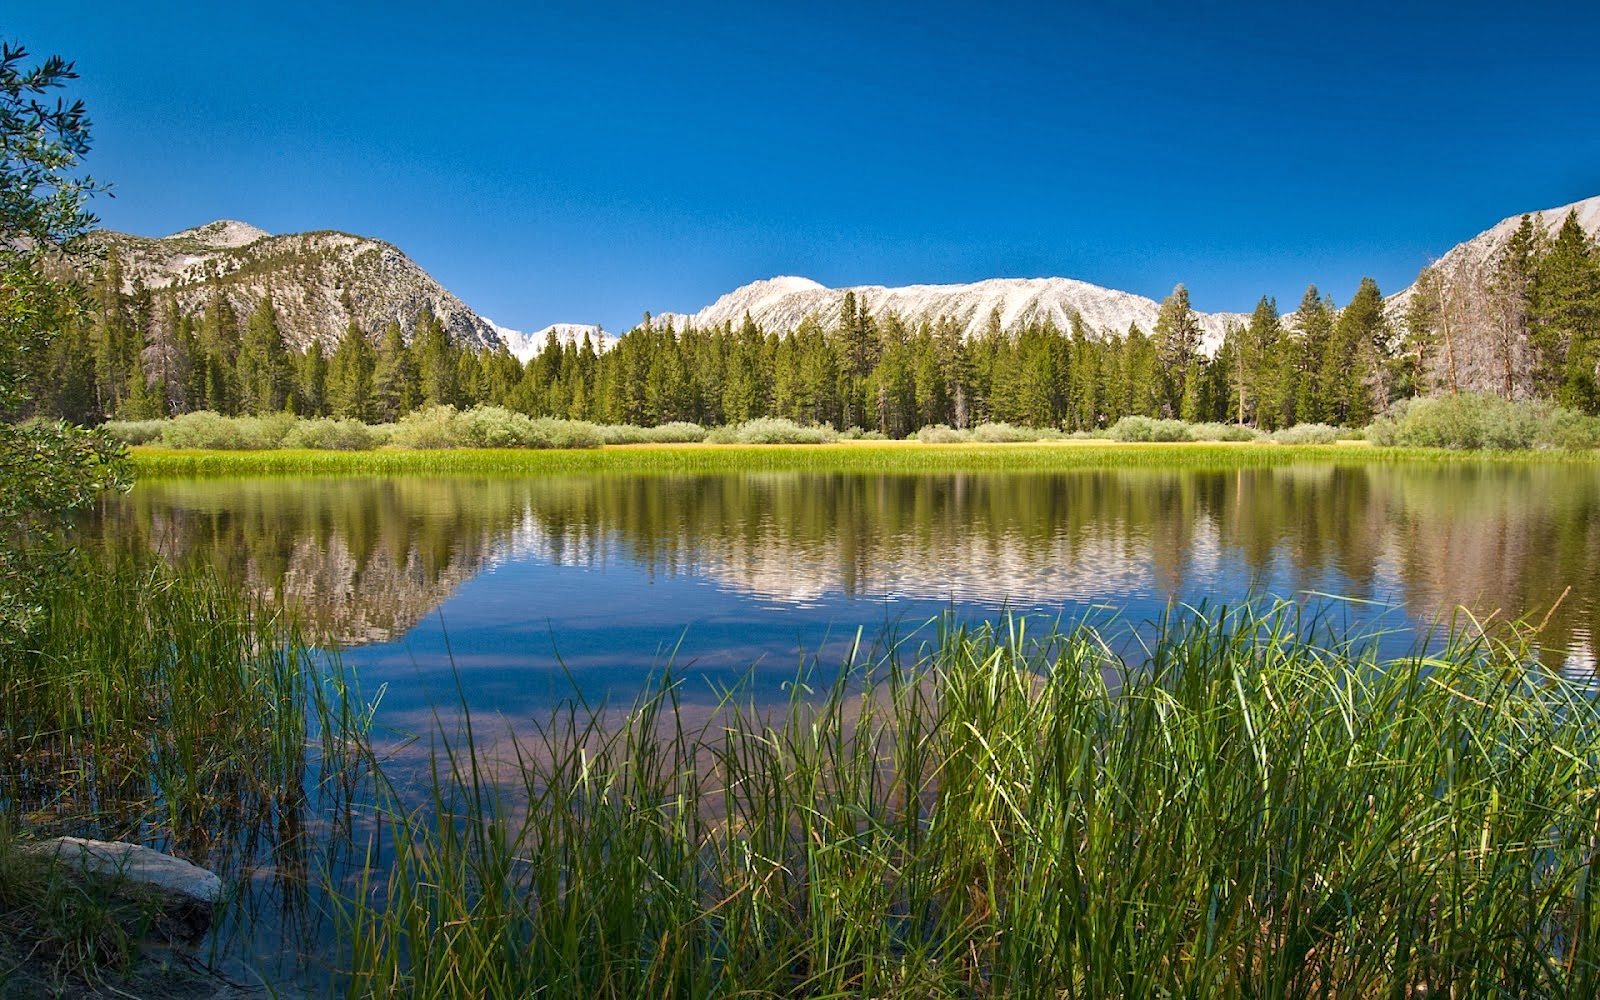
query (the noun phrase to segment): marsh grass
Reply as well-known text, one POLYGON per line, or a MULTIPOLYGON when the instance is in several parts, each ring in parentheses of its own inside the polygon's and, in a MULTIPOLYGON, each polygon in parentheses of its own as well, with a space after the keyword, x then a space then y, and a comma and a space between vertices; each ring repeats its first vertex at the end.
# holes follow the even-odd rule
POLYGON ((378 807, 396 843, 388 876, 350 886, 339 907, 340 936, 351 947, 349 995, 478 996, 1594 996, 1600 962, 1589 877, 1595 844, 1600 725, 1590 693, 1531 667, 1523 636, 1460 633, 1438 653, 1380 663, 1373 642, 1340 634, 1281 605, 1176 615, 1121 655, 1087 627, 1031 635, 1021 620, 966 628, 942 621, 934 638, 846 668, 818 691, 798 682, 788 707, 758 711, 732 691, 711 723, 686 725, 675 682, 664 677, 616 727, 605 709, 572 704, 515 747, 509 767, 493 768, 472 729, 437 745, 424 803, 388 784, 378 807))
POLYGON ((147 926, 56 869, 26 858, 17 844, 63 833, 156 846, 219 873, 232 903, 253 890, 252 871, 271 871, 273 887, 287 906, 308 899, 314 857, 303 833, 312 814, 346 809, 356 786, 355 749, 362 741, 367 714, 357 708, 337 659, 312 649, 289 619, 204 571, 174 569, 149 558, 78 555, 58 564, 39 590, 40 613, 29 636, 0 653, 0 878, 10 887, 0 894, 0 927, 22 928, 15 977, 57 989, 125 970, 147 926))
POLYGON ((137 447, 132 450, 133 466, 141 478, 283 475, 538 475, 572 473, 678 474, 753 471, 799 471, 893 473, 984 471, 1059 471, 1102 468, 1215 469, 1267 468, 1310 462, 1351 465, 1373 463, 1600 463, 1600 451, 1494 452, 1466 453, 1441 449, 1372 447, 1363 443, 1255 446, 1245 443, 1175 443, 1117 444, 1095 441, 1070 441, 1028 444, 939 443, 854 441, 835 444, 738 446, 686 444, 580 450, 462 449, 457 450, 345 452, 279 450, 251 452, 193 451, 137 447))

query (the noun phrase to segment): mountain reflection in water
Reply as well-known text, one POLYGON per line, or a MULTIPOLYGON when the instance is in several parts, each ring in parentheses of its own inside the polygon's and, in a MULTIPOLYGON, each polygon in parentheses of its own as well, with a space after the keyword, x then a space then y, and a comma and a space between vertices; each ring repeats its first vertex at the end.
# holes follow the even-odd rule
MULTIPOLYGON (((506 617, 534 620, 558 637, 574 603, 561 568, 599 572, 584 584, 591 605, 638 582, 691 581, 737 599, 718 614, 739 616, 736 606, 809 612, 832 607, 840 625, 851 601, 942 603, 975 612, 1000 608, 1080 610, 1097 604, 1150 614, 1170 601, 1236 601, 1248 594, 1317 591, 1396 605, 1416 628, 1464 606, 1477 616, 1541 617, 1571 588, 1546 625, 1540 644, 1551 665, 1592 671, 1600 566, 1600 476, 1588 465, 1463 463, 1315 465, 1221 471, 1132 470, 916 475, 753 473, 730 475, 152 480, 108 501, 86 531, 117 545, 148 547, 175 561, 205 561, 264 596, 288 598, 322 637, 348 646, 395 641, 487 569, 537 565, 537 589, 501 599, 506 617)), ((620 596, 604 612, 623 620, 638 608, 632 597, 620 596)), ((883 615, 858 609, 854 618, 869 627, 883 615)), ((680 592, 679 601, 706 600, 704 589, 680 592)), ((700 614, 694 603, 683 606, 682 624, 700 614)))

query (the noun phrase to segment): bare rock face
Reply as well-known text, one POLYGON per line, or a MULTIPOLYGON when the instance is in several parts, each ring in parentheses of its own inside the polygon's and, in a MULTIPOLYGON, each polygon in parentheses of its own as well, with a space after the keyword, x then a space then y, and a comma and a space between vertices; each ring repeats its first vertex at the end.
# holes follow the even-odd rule
POLYGON ((389 322, 398 322, 408 342, 421 315, 436 315, 453 341, 476 348, 495 347, 502 339, 494 328, 401 251, 385 241, 332 231, 272 235, 240 221, 222 220, 161 238, 147 238, 100 229, 91 239, 103 252, 117 254, 125 291, 133 291, 136 282, 162 299, 171 298, 186 313, 199 313, 218 300, 226 301, 241 323, 270 295, 287 342, 301 350, 315 340, 331 351, 353 320, 375 341, 389 322))
POLYGON ((209 925, 212 910, 221 898, 222 882, 215 873, 178 858, 139 845, 71 837, 60 837, 45 841, 30 849, 37 854, 53 857, 90 878, 105 880, 134 890, 153 892, 166 913, 198 934, 209 925))

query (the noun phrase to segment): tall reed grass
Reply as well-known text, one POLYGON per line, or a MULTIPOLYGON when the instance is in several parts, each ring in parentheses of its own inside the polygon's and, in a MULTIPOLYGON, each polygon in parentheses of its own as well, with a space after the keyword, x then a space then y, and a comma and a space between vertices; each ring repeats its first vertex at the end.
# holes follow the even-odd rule
POLYGON ((1276 606, 1175 616, 1125 656, 1084 627, 1032 635, 1020 620, 968 629, 943 621, 934 639, 846 668, 815 692, 798 682, 787 707, 760 711, 732 692, 710 723, 686 723, 676 683, 665 677, 617 726, 605 709, 573 704, 515 747, 506 766, 487 761, 481 731, 438 742, 425 803, 387 785, 379 807, 396 840, 388 877, 367 879, 344 893, 339 912, 352 996, 965 996, 1352 996, 1593 996, 1600 985, 1600 941, 1589 874, 1597 842, 1600 725, 1591 691, 1536 671, 1521 640, 1462 633, 1438 653, 1380 663, 1373 646, 1276 606))
POLYGON ((150 558, 82 553, 38 564, 49 574, 34 591, 40 606, 27 637, 0 647, 0 877, 13 881, 0 899, 0 996, 8 979, 52 993, 71 993, 109 973, 127 972, 152 917, 42 865, 20 846, 48 835, 71 834, 152 845, 219 872, 229 889, 218 924, 232 926, 231 906, 256 890, 252 872, 264 871, 281 907, 302 904, 314 888, 312 839, 329 848, 338 835, 308 836, 316 816, 341 815, 347 832, 367 720, 336 657, 312 649, 289 618, 206 571, 173 568, 150 558))

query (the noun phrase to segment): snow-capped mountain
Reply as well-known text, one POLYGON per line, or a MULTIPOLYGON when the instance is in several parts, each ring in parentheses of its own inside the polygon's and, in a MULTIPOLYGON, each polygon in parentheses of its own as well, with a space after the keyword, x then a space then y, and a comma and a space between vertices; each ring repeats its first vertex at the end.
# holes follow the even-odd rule
POLYGON ((597 352, 603 353, 616 343, 617 337, 604 331, 599 325, 557 323, 533 332, 526 332, 502 326, 491 320, 486 320, 491 326, 512 355, 525 364, 543 350, 552 334, 563 348, 568 343, 581 345, 586 336, 590 339, 597 352))
MULTIPOLYGON (((734 290, 693 315, 665 314, 657 319, 702 327, 730 324, 737 328, 747 314, 765 331, 790 332, 809 316, 828 328, 836 323, 846 291, 853 293, 858 304, 876 319, 892 312, 907 322, 951 320, 969 337, 985 332, 996 313, 1002 329, 1049 321, 1062 330, 1069 329, 1073 312, 1078 313, 1091 331, 1124 333, 1136 322, 1147 334, 1153 330, 1161 306, 1145 297, 1066 278, 996 278, 968 284, 829 288, 804 277, 783 276, 756 282, 734 290)), ((1248 315, 1228 313, 1197 314, 1203 331, 1203 349, 1212 352, 1221 341, 1228 322, 1248 322, 1248 315)))

